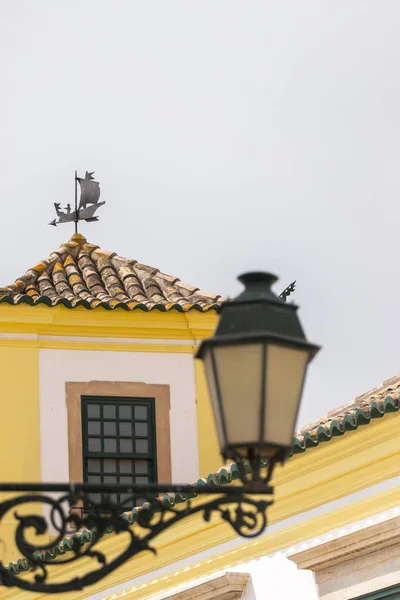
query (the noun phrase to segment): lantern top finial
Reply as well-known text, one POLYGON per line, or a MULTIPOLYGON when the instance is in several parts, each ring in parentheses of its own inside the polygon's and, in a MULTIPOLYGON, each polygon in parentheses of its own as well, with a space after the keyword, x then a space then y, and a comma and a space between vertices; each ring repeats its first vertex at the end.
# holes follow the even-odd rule
POLYGON ((250 300, 255 298, 276 299, 277 295, 272 291, 271 286, 279 279, 274 275, 267 272, 248 272, 250 273, 245 273, 239 276, 238 279, 245 287, 245 289, 235 300, 241 301, 246 300, 250 300))

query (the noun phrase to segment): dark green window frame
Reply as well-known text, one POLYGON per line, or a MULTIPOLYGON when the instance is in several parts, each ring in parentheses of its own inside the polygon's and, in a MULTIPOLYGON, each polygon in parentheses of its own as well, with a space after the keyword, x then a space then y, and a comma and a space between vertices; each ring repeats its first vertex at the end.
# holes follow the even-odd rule
MULTIPOLYGON (((89 483, 106 483, 145 484, 149 482, 157 482, 157 463, 155 417, 155 398, 102 396, 81 396, 83 480, 89 483)), ((111 498, 114 502, 127 503, 124 509, 128 510, 143 503, 143 498, 138 497, 130 501, 131 496, 120 494, 112 494, 111 498)), ((97 502, 101 500, 101 494, 93 494, 93 500, 97 502)))
POLYGON ((352 600, 382 600, 380 599, 389 600, 400 600, 400 585, 396 585, 377 591, 364 595, 353 598, 352 600))

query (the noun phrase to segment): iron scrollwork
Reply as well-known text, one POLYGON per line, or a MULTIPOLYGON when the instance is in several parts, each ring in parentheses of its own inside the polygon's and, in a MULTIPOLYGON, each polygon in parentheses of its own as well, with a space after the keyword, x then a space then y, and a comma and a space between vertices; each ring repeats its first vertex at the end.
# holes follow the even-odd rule
POLYGON ((157 552, 151 542, 163 531, 190 515, 201 513, 207 522, 216 514, 232 526, 237 534, 246 538, 254 537, 263 532, 267 524, 266 511, 272 500, 260 499, 260 495, 272 494, 272 488, 265 486, 216 486, 212 485, 192 486, 165 486, 159 485, 135 486, 79 484, 30 485, 6 484, 0 486, 0 491, 14 491, 23 493, 0 503, 0 521, 12 511, 16 520, 15 543, 24 560, 20 561, 21 570, 0 563, 0 584, 9 587, 16 587, 33 592, 56 593, 80 590, 102 579, 132 557, 144 551, 157 552), (89 558, 94 568, 71 580, 51 582, 51 573, 57 573, 57 566, 89 558), (99 545, 104 535, 112 532, 125 535, 127 542, 123 552, 109 560, 99 545), (47 544, 34 543, 32 537, 54 533, 56 538, 47 544), (134 501, 138 494, 147 499, 140 508, 127 512, 125 507, 134 505, 134 501), (110 500, 115 492, 132 495, 120 505, 110 500), (202 494, 212 494, 213 498, 201 503, 202 494), (101 493, 101 502, 94 501, 94 492, 101 493), (177 507, 176 496, 182 500, 182 508, 177 507), (64 547, 67 539, 68 551, 56 550, 64 547), (29 506, 29 515, 23 509, 25 504, 29 506))

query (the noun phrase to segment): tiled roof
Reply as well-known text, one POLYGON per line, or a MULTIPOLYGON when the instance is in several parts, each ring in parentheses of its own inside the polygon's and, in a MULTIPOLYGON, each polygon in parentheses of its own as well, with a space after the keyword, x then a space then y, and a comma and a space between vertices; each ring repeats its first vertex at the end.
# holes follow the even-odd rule
MULTIPOLYGON (((388 413, 400 411, 400 375, 387 381, 380 387, 358 397, 352 402, 335 409, 322 418, 303 428, 295 436, 293 441, 292 454, 300 453, 338 436, 342 436, 347 431, 356 430, 359 426, 369 424, 372 419, 381 418, 388 413)), ((50 560, 69 552, 73 549, 73 538, 78 539, 82 546, 93 539, 91 531, 84 529, 71 536, 66 537, 50 551, 40 554, 43 559, 50 560)), ((232 463, 221 468, 217 473, 208 475, 208 477, 198 480, 196 485, 203 485, 208 484, 217 486, 229 484, 240 477, 236 464, 232 463)), ((15 574, 29 570, 33 565, 25 558, 9 564, 8 568, 15 574)), ((162 501, 166 504, 172 506, 186 502, 190 495, 172 494, 165 494, 162 501)), ((123 513, 123 517, 132 525, 136 522, 138 513, 143 508, 134 508, 130 511, 123 513)), ((113 533, 112 528, 106 533, 113 533)))
POLYGON ((368 424, 372 418, 382 418, 386 413, 400 411, 400 374, 386 381, 382 385, 359 396, 354 400, 331 411, 323 417, 304 427, 295 435, 292 450, 294 454, 305 451, 309 447, 313 447, 336 436, 342 435, 347 431, 357 429, 359 425, 368 424))
POLYGON ((80 306, 90 309, 101 307, 108 309, 122 308, 130 311, 135 309, 168 311, 174 309, 181 311, 197 310, 201 312, 212 310, 218 311, 222 303, 222 297, 202 292, 197 288, 183 283, 176 277, 164 274, 157 269, 102 249, 95 245, 88 243, 82 235, 75 233, 69 241, 36 266, 30 269, 12 284, 0 289, 0 303, 40 305, 55 306, 61 304, 69 308, 80 306))

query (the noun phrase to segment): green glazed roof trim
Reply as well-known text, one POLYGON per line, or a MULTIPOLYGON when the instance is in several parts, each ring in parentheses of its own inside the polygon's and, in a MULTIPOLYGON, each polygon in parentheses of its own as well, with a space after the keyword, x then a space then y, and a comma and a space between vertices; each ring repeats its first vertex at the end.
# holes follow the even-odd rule
POLYGON ((140 310, 147 312, 154 310, 163 312, 167 312, 171 310, 176 310, 179 312, 188 312, 192 310, 196 310, 203 313, 213 310, 219 313, 221 306, 218 304, 212 304, 205 307, 197 303, 189 305, 186 309, 177 303, 170 303, 167 308, 165 304, 155 304, 150 306, 140 303, 130 308, 124 302, 119 302, 111 306, 106 302, 101 302, 93 306, 88 302, 84 300, 79 300, 73 303, 67 299, 61 298, 53 302, 48 298, 44 296, 35 300, 31 297, 27 295, 21 295, 17 300, 13 296, 3 295, 0 298, 0 304, 5 303, 12 305, 27 304, 31 306, 36 306, 41 304, 50 307, 62 305, 69 309, 72 309, 78 306, 82 306, 87 309, 92 310, 96 308, 103 308, 107 310, 114 310, 120 308, 127 311, 140 310))
POLYGON ((387 413, 395 412, 399 411, 399 399, 388 396, 382 401, 372 401, 367 410, 357 407, 352 412, 347 413, 336 419, 321 424, 313 432, 307 431, 302 435, 296 436, 293 441, 292 454, 297 454, 303 452, 308 448, 317 446, 319 443, 328 441, 333 437, 341 436, 347 431, 351 431, 356 430, 359 426, 368 424, 372 419, 381 418, 387 413))
MULTIPOLYGON (((356 408, 352 414, 345 413, 328 422, 321 423, 313 432, 307 431, 303 434, 296 435, 293 441, 292 454, 298 454, 304 452, 309 448, 315 447, 336 437, 344 435, 346 431, 354 431, 360 426, 369 424, 372 419, 382 418, 385 414, 400 411, 400 405, 399 398, 387 396, 384 400, 370 402, 369 409, 356 408)), ((51 550, 43 553, 39 552, 35 555, 48 561, 73 550, 73 539, 79 539, 82 546, 93 538, 91 531, 84 529, 78 533, 66 538, 51 550)), ((238 468, 235 463, 222 467, 216 474, 209 474, 206 479, 202 478, 197 481, 197 485, 203 485, 208 484, 217 486, 229 484, 239 478, 238 468)), ((15 574, 30 570, 33 565, 25 558, 10 563, 7 568, 15 574)), ((162 497, 163 503, 172 507, 185 502, 190 497, 183 494, 166 494, 162 497)), ((132 511, 123 513, 123 517, 132 525, 136 522, 138 512, 143 508, 133 508, 132 511)), ((106 533, 113 533, 112 527, 106 533)), ((190 496, 195 497, 196 493, 190 496)))

